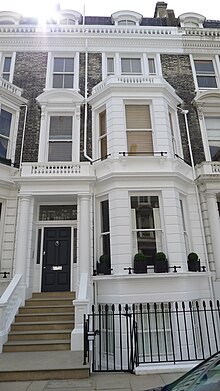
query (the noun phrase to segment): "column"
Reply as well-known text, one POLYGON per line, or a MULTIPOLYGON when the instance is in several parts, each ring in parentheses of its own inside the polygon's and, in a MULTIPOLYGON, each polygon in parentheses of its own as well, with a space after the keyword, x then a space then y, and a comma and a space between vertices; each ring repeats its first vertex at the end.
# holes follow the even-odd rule
POLYGON ((90 209, 90 196, 88 195, 79 195, 79 230, 79 268, 80 274, 83 273, 89 273, 90 275, 90 248, 91 244, 90 237, 90 216, 91 218, 90 209))
POLYGON ((27 260, 28 248, 29 226, 29 215, 31 196, 27 195, 28 196, 21 196, 20 198, 18 218, 17 231, 16 247, 15 270, 15 274, 22 274, 22 281, 24 285, 26 281, 27 260))
POLYGON ((220 225, 219 218, 216 201, 216 194, 208 193, 207 193, 206 197, 207 201, 207 205, 209 218, 210 228, 212 243, 213 254, 215 263, 216 274, 216 278, 220 280, 220 261, 219 257, 220 251, 220 239, 219 241, 220 235, 220 225))

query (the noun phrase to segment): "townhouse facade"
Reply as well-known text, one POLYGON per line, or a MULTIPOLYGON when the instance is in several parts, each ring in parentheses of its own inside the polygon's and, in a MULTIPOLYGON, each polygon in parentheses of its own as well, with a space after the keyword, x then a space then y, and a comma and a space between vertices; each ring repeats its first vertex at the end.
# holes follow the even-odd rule
MULTIPOLYGON (((147 18, 134 11, 118 11, 107 17, 87 17, 74 10, 60 10, 56 20, 51 20, 44 26, 38 25, 36 20, 12 12, 0 11, 0 65, 1 69, 0 88, 0 272, 0 292, 6 292, 9 281, 12 292, 17 289, 21 304, 35 292, 76 291, 76 327, 72 334, 72 341, 77 341, 82 325, 82 313, 87 312, 92 304, 145 303, 219 299, 220 289, 220 233, 219 216, 220 194, 220 104, 220 60, 219 56, 220 22, 207 20, 200 14, 188 13, 175 17, 174 11, 167 9, 167 3, 161 2, 156 4, 154 17, 147 18), (155 255, 163 251, 168 261, 166 272, 155 272, 155 255), (187 258, 190 252, 197 253, 201 262, 198 271, 189 271, 187 258), (134 256, 141 253, 145 255, 146 267, 143 273, 135 270, 134 256), (107 263, 107 269, 102 270, 99 257, 107 263)), ((7 327, 2 325, 2 341, 6 341, 7 327)))

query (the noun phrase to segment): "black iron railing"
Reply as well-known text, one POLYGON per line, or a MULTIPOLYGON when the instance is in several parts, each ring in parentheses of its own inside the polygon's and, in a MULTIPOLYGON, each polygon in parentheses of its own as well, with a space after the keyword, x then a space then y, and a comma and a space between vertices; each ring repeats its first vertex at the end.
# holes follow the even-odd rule
POLYGON ((125 157, 126 156, 160 156, 162 157, 167 155, 167 152, 165 151, 155 151, 149 152, 145 151, 131 152, 127 151, 126 151, 119 152, 119 155, 121 155, 125 157))
POLYGON ((147 303, 127 305, 99 305, 97 308, 93 306, 92 311, 85 320, 84 331, 84 364, 90 359, 93 372, 112 371, 127 371, 132 372, 136 366, 142 363, 165 363, 169 362, 174 364, 180 362, 202 360, 220 350, 220 306, 218 300, 214 306, 212 301, 193 301, 189 302, 147 303), (91 353, 89 358, 89 350, 91 353))
POLYGON ((3 278, 7 278, 8 275, 10 275, 10 272, 9 272, 3 271, 5 272, 0 272, 0 275, 3 275, 3 278))

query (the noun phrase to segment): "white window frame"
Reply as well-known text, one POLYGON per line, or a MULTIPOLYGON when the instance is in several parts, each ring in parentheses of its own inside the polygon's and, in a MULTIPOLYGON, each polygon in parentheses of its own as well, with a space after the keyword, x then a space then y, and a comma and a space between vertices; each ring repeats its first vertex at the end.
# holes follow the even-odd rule
POLYGON ((0 74, 1 78, 2 78, 4 66, 5 58, 10 57, 11 59, 10 69, 9 76, 9 80, 7 80, 11 83, 13 82, 13 78, 14 72, 15 62, 16 54, 15 52, 11 52, 7 53, 3 52, 5 53, 0 53, 0 74))
POLYGON ((220 85, 220 74, 218 68, 219 70, 219 56, 206 57, 204 56, 194 56, 190 55, 191 68, 192 68, 195 86, 197 91, 198 90, 200 91, 202 90, 207 91, 205 90, 210 90, 212 91, 218 89, 220 85), (214 73, 212 74, 206 74, 206 76, 214 76, 216 81, 216 87, 200 87, 198 84, 197 76, 199 76, 196 71, 195 65, 194 61, 212 61, 214 70, 214 73))
POLYGON ((9 137, 7 137, 8 141, 6 157, 4 158, 8 159, 11 159, 13 163, 15 155, 16 139, 18 127, 19 111, 3 103, 1 104, 0 102, 0 113, 2 109, 12 114, 11 120, 9 137))
POLYGON ((179 126, 177 111, 171 107, 168 107, 168 114, 170 133, 171 134, 172 150, 174 155, 176 154, 181 157, 183 158, 183 151, 182 146, 180 133, 179 126), (171 127, 172 125, 172 129, 171 127))
MULTIPOLYGON (((74 148, 73 144, 74 136, 74 116, 70 114, 69 116, 68 114, 62 115, 57 114, 53 113, 55 114, 50 114, 48 119, 49 123, 48 140, 48 154, 47 152, 48 159, 49 159, 49 153, 50 143, 58 143, 60 142, 71 143, 71 159, 66 161, 67 162, 72 162, 73 160, 73 156, 74 148), (53 117, 68 117, 72 118, 72 135, 71 139, 68 139, 62 138, 58 140, 54 140, 53 137, 51 139, 50 134, 50 130, 51 118, 55 118, 53 117)), ((55 160, 56 162, 60 162, 60 160, 55 160)), ((50 161, 54 161, 52 160, 47 160, 50 161)), ((65 160, 61 160, 64 161, 65 161, 65 160)))
MULTIPOLYGON (((133 257, 137 252, 138 254, 138 249, 137 234, 135 239, 134 234, 141 231, 146 232, 155 232, 156 247, 157 245, 157 234, 161 235, 161 238, 158 240, 161 241, 161 248, 156 249, 156 253, 158 251, 162 251, 166 253, 166 250, 164 241, 165 233, 163 221, 162 211, 163 209, 161 201, 161 195, 157 192, 153 193, 141 192, 142 193, 134 192, 130 192, 129 195, 130 218, 131 242, 132 244, 133 257), (133 222, 134 222, 134 218, 131 206, 131 197, 157 197, 158 199, 159 210, 160 218, 160 228, 156 228, 157 222, 156 225, 154 220, 154 222, 155 228, 145 229, 141 229, 135 228, 133 222)), ((136 226, 136 221, 135 224, 136 226)))
POLYGON ((149 76, 162 75, 161 73, 160 56, 154 54, 140 53, 118 53, 120 52, 114 53, 111 52, 107 53, 103 53, 102 56, 102 75, 103 79, 104 79, 109 76, 116 75, 126 75, 149 76), (131 72, 127 73, 122 72, 121 60, 122 58, 133 59, 140 59, 141 71, 140 73, 135 73, 131 72), (114 67, 114 71, 112 72, 108 72, 108 59, 111 59, 109 58, 113 59, 114 67), (149 61, 150 60, 154 59, 154 64, 155 72, 150 72, 149 61))
POLYGON ((54 62, 54 58, 73 58, 74 60, 74 70, 73 85, 73 89, 71 90, 77 90, 78 92, 79 86, 79 52, 72 52, 74 53, 66 52, 60 53, 54 52, 49 52, 48 55, 47 73, 46 80, 46 89, 56 89, 60 90, 64 89, 64 90, 69 88, 54 88, 53 85, 53 76, 54 62))

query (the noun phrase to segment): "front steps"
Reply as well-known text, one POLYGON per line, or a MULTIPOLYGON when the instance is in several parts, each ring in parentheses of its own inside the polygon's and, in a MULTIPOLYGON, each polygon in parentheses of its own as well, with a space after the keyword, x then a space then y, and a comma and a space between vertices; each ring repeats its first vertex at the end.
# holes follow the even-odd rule
POLYGON ((32 298, 25 301, 25 306, 20 308, 18 313, 12 326, 8 338, 8 342, 4 345, 2 354, 0 354, 0 381, 56 380, 63 379, 77 379, 89 377, 89 365, 83 365, 83 356, 82 352, 70 351, 70 345, 71 333, 74 327, 74 309, 72 301, 75 297, 74 292, 53 292, 49 293, 34 293, 32 298))
POLYGON ((8 341, 3 348, 3 352, 28 352, 47 351, 70 350, 70 342, 71 332, 74 327, 74 310, 72 302, 74 298, 74 292, 46 292, 44 293, 34 293, 31 299, 25 301, 25 306, 20 308, 18 315, 16 315, 15 321, 8 336, 8 341))

